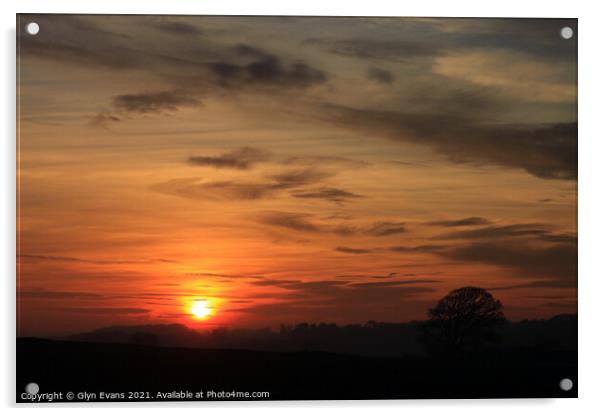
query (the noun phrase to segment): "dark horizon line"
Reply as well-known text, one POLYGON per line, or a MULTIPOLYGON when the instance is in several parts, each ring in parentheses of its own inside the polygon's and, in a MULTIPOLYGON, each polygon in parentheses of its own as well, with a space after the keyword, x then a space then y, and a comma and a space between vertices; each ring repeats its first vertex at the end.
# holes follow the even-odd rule
MULTIPOLYGON (((281 327, 294 328, 301 325, 316 326, 335 326, 341 328, 356 326, 364 327, 371 323, 386 325, 400 325, 419 324, 427 322, 429 318, 419 320, 399 321, 398 322, 388 321, 368 320, 362 323, 352 323, 342 324, 334 322, 323 321, 287 323, 280 323, 277 327, 271 326, 262 326, 248 327, 240 326, 236 327, 232 326, 208 323, 212 328, 198 329, 185 324, 176 322, 168 323, 154 323, 123 325, 111 325, 103 326, 92 329, 84 329, 80 331, 67 333, 66 334, 22 335, 17 334, 15 338, 33 338, 48 339, 69 337, 103 330, 125 328, 123 329, 137 328, 180 327, 198 333, 210 332, 217 329, 239 330, 262 331, 268 330, 277 333, 281 327)), ((517 324, 522 322, 547 321, 562 317, 578 318, 578 312, 574 313, 561 313, 553 315, 547 318, 524 318, 516 320, 510 319, 506 319, 506 323, 513 324, 517 324)))

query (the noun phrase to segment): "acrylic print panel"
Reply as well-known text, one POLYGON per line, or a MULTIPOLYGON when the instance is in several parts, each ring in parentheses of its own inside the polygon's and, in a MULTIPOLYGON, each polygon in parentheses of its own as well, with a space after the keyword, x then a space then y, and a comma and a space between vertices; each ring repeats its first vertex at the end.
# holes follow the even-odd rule
POLYGON ((18 20, 18 220, 17 401, 259 400, 577 397, 577 117, 576 113, 577 23, 576 19, 493 19, 68 15, 19 15, 18 20))

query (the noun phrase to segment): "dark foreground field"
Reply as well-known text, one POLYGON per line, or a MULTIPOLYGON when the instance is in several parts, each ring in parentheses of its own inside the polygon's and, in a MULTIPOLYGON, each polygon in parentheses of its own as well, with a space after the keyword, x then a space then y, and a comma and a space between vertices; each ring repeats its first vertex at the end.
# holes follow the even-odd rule
MULTIPOLYGON (((97 397, 88 397, 92 401, 104 400, 99 393, 125 393, 125 397, 116 401, 143 400, 157 400, 157 392, 167 393, 175 391, 203 392, 203 400, 225 400, 233 398, 207 397, 209 392, 269 392, 269 400, 338 399, 406 399, 449 398, 577 397, 577 367, 576 354, 535 350, 490 351, 483 357, 474 357, 469 361, 448 362, 420 357, 394 358, 372 358, 320 352, 304 352, 288 353, 235 350, 212 350, 116 344, 56 341, 20 337, 17 341, 17 402, 28 402, 22 393, 29 382, 36 382, 40 387, 39 393, 62 392, 62 398, 54 401, 67 401, 66 392, 72 392, 76 395, 72 401, 87 400, 76 394, 82 392, 95 393, 97 397), (569 377, 576 383, 570 393, 559 389, 559 380, 569 377)), ((250 397, 242 400, 266 400, 250 397)))

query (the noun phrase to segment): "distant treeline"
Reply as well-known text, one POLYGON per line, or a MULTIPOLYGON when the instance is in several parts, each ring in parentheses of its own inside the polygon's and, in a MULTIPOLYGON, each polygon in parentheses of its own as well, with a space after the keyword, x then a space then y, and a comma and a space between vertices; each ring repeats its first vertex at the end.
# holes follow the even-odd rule
MULTIPOLYGON (((340 325, 329 323, 302 323, 294 325, 281 325, 279 331, 268 329, 248 329, 220 328, 205 332, 198 332, 180 324, 129 326, 113 326, 71 336, 65 339, 69 340, 198 348, 223 349, 238 349, 268 351, 321 351, 370 356, 389 357, 425 354, 420 335, 425 322, 415 321, 404 323, 389 323, 370 321, 364 324, 340 325)), ((559 315, 549 319, 508 322, 497 330, 499 346, 505 348, 514 347, 552 350, 577 351, 577 315, 559 315)))

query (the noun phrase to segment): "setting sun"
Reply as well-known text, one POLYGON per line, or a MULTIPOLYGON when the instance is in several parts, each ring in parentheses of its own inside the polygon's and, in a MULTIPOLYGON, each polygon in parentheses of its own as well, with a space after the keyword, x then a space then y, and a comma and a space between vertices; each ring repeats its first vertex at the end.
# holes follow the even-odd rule
POLYGON ((203 319, 208 317, 212 312, 212 310, 209 306, 207 301, 203 300, 199 300, 194 302, 193 302, 191 310, 192 315, 197 318, 199 319, 203 319))

